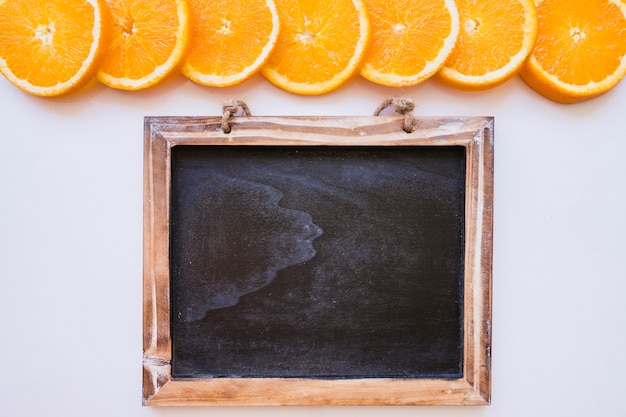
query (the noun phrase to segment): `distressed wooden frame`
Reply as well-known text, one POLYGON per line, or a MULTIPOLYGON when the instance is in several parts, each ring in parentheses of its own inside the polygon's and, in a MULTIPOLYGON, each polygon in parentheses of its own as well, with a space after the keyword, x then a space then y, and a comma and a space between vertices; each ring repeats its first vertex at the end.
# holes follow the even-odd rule
POLYGON ((415 131, 408 133, 402 130, 402 116, 352 117, 259 117, 239 116, 234 119, 231 132, 227 134, 222 131, 222 119, 218 117, 146 117, 144 128, 144 225, 143 304, 143 405, 489 405, 491 396, 491 328, 493 165, 493 117, 452 118, 432 117, 415 118, 415 131), (176 145, 215 145, 382 146, 463 146, 466 150, 464 317, 463 377, 456 379, 421 378, 415 379, 373 378, 363 379, 251 378, 173 379, 171 374, 169 235, 171 150, 176 145))

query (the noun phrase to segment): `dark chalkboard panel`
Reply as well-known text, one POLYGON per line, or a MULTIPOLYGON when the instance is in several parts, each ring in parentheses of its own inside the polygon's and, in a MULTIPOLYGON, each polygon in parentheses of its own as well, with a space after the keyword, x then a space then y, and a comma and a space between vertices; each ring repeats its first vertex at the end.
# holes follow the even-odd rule
POLYGON ((172 155, 171 264, 173 377, 446 377, 461 377, 463 357, 463 304, 465 153, 464 147, 331 147, 319 148, 291 147, 218 147, 176 146, 172 155))
POLYGON ((460 405, 482 405, 490 403, 491 275, 493 180, 493 119, 416 117, 412 133, 404 131, 404 117, 237 117, 227 134, 222 128, 222 118, 176 117, 145 118, 144 197, 144 309, 143 401, 145 405, 460 405))

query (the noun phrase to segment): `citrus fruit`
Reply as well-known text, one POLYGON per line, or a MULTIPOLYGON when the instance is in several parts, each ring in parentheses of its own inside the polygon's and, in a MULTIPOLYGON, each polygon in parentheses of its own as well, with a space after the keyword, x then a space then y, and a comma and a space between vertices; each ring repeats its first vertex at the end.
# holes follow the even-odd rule
POLYGON ((40 96, 57 96, 77 90, 92 79, 100 62, 105 42, 107 27, 104 4, 99 0, 8 0, 0 2, 0 71, 12 84, 29 93, 40 96))
POLYGON ((98 80, 109 87, 127 90, 139 90, 155 85, 172 73, 181 63, 187 48, 189 32, 189 12, 186 0, 105 0, 112 18, 111 41, 103 63, 98 73, 98 80))
POLYGON ((460 18, 460 33, 456 45, 447 61, 437 75, 438 80, 450 86, 466 90, 477 90, 490 88, 503 83, 517 74, 532 51, 537 33, 537 16, 533 0, 456 0, 460 18))
POLYGON ((459 31, 459 21, 457 8, 453 0, 404 0, 391 2, 382 0, 364 0, 369 14, 372 27, 372 38, 370 47, 364 59, 360 74, 365 78, 376 83, 389 86, 405 86, 418 84, 435 74, 442 66, 454 47, 459 31))
POLYGON ((293 93, 310 95, 321 94, 334 90, 346 82, 358 69, 368 44, 370 27, 366 9, 361 0, 276 0, 281 26, 281 31, 276 45, 268 61, 262 68, 263 75, 276 86, 293 93))
POLYGON ((191 14, 191 33, 190 50, 182 70, 183 74, 193 81, 203 85, 223 87, 239 83, 254 75, 267 60, 276 43, 280 27, 278 13, 273 0, 214 0, 210 2, 202 0, 188 0, 191 14))
POLYGON ((536 2, 538 18, 538 33, 535 47, 529 59, 520 72, 520 76, 530 87, 551 100, 563 103, 574 103, 590 99, 605 93, 615 86, 626 75, 626 3, 619 0, 545 0, 536 2))

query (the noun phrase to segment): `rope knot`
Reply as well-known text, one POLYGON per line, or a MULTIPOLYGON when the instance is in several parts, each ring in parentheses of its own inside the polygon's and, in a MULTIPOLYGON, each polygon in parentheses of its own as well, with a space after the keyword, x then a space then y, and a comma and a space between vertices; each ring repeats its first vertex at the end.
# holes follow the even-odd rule
POLYGON ((404 116, 403 130, 408 133, 412 133, 415 129, 414 124, 414 120, 413 111, 415 107, 414 103, 411 99, 405 98, 389 98, 382 102, 379 106, 373 116, 379 116, 382 111, 386 108, 390 106, 394 107, 394 111, 404 116))
POLYGON ((223 114, 221 127, 223 132, 227 134, 231 132, 231 127, 229 123, 230 118, 241 110, 241 112, 247 116, 252 115, 246 103, 240 100, 232 101, 234 100, 229 100, 228 102, 224 103, 222 108, 223 114))

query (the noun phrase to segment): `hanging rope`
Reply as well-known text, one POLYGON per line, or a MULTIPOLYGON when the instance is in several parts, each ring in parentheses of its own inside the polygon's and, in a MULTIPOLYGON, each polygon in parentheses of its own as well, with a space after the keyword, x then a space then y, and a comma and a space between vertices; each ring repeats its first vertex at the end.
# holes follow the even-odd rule
POLYGON ((393 106, 394 110, 398 113, 404 116, 403 130, 408 133, 412 133, 415 129, 415 120, 413 115, 413 111, 415 107, 413 101, 407 98, 400 98, 395 97, 387 99, 380 104, 373 116, 379 116, 382 111, 388 107, 393 106))
POLYGON ((232 116, 237 114, 240 110, 245 116, 251 116, 251 113, 246 103, 240 100, 231 100, 223 104, 223 109, 222 125, 221 123, 222 130, 225 134, 229 134, 231 131, 231 127, 229 123, 232 116))

